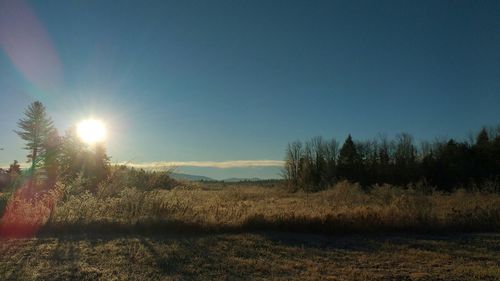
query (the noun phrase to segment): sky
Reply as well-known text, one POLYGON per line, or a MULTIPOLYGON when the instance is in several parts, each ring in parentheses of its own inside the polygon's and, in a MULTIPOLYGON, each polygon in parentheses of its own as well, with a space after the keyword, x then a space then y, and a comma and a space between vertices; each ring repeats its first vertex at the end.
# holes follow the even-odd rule
POLYGON ((278 178, 287 143, 298 139, 305 140, 319 135, 343 142, 349 132, 356 139, 368 139, 383 133, 391 137, 401 132, 411 133, 417 141, 448 137, 465 138, 468 132, 500 123, 500 1, 268 1, 165 1, 84 1, 70 0, 30 1, 0 0, 0 148, 0 164, 26 159, 22 141, 13 131, 29 102, 41 100, 61 133, 81 119, 92 117, 104 120, 108 129, 107 150, 113 162, 125 162, 145 167, 175 162, 179 171, 219 178, 238 177, 278 178))

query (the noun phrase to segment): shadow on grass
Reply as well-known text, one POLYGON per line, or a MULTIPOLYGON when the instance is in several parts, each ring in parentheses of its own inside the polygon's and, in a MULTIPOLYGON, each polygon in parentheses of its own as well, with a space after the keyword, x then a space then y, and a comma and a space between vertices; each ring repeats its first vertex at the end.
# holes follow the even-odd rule
POLYGON ((27 245, 15 245, 16 249, 13 250, 16 254, 14 261, 11 265, 12 273, 8 276, 8 280, 17 280, 21 278, 25 274, 25 270, 31 256, 35 254, 37 247, 41 244, 39 239, 31 241, 26 241, 27 245))
MULTIPOLYGON (((355 219, 336 216, 331 216, 324 218, 296 217, 270 218, 260 215, 248 218, 239 225, 188 222, 180 220, 145 220, 134 223, 127 223, 103 221, 84 223, 59 223, 49 222, 39 228, 37 235, 94 233, 99 234, 144 234, 185 233, 235 233, 276 231, 281 232, 319 234, 355 234, 372 235, 392 233, 430 234, 484 232, 500 232, 500 224, 469 224, 450 222, 444 224, 433 221, 418 221, 398 223, 388 222, 367 217, 355 219)), ((20 231, 11 231, 1 237, 34 237, 30 232, 20 231)), ((14 229, 24 229, 30 226, 18 225, 3 226, 14 229)))
POLYGON ((378 250, 380 247, 380 243, 373 243, 373 236, 365 237, 358 235, 343 235, 329 236, 314 234, 306 234, 283 232, 265 232, 261 234, 267 239, 275 243, 298 247, 309 248, 313 248, 325 250, 343 250, 347 251, 370 252, 378 250))
MULTIPOLYGON (((135 234, 126 235, 89 233, 71 234, 52 233, 54 238, 46 237, 31 239, 13 239, 0 241, 4 243, 18 245, 19 247, 3 247, 0 253, 0 268, 9 270, 0 272, 4 280, 33 280, 32 276, 38 276, 36 280, 94 280, 98 279, 139 280, 162 280, 166 277, 183 280, 214 279, 244 280, 253 279, 272 279, 272 276, 280 276, 284 279, 290 279, 307 268, 304 264, 297 265, 298 260, 331 262, 348 265, 358 257, 377 256, 384 252, 389 256, 397 252, 413 253, 413 249, 417 249, 418 257, 423 254, 433 256, 437 253, 445 254, 454 260, 477 264, 494 263, 498 256, 494 251, 482 249, 495 244, 499 238, 499 234, 486 235, 478 234, 424 235, 419 234, 407 235, 398 234, 384 235, 336 235, 332 236, 312 234, 267 231, 251 234, 175 233, 143 235, 135 234), (268 264, 274 264, 275 268, 271 269, 268 264)), ((373 260, 372 266, 379 266, 378 260, 373 260)), ((398 276, 398 280, 405 280, 406 276, 398 276)), ((468 280, 451 278, 450 280, 468 280)))
POLYGON ((145 237, 140 237, 139 240, 140 242, 148 252, 151 255, 155 261, 157 268, 163 273, 167 274, 171 274, 177 271, 176 268, 177 261, 172 255, 166 256, 163 255, 158 251, 155 248, 145 237))

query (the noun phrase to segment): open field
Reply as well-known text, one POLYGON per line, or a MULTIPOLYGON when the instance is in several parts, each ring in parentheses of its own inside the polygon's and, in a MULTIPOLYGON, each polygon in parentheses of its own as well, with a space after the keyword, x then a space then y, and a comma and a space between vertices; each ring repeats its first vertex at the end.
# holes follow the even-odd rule
POLYGON ((327 190, 309 194, 301 192, 291 193, 280 187, 196 185, 183 186, 169 190, 152 189, 148 190, 128 186, 120 182, 112 182, 100 186, 96 194, 85 191, 74 192, 74 186, 60 186, 55 190, 35 199, 26 200, 18 193, 3 196, 4 211, 0 227, 3 234, 15 234, 18 228, 22 235, 23 229, 51 233, 118 233, 155 234, 176 231, 200 233, 240 232, 245 231, 280 231, 325 234, 409 232, 416 233, 467 232, 498 232, 500 228, 500 194, 458 191, 451 194, 419 190, 415 188, 406 189, 389 185, 377 186, 366 192, 355 184, 341 182, 327 190))
POLYGON ((496 234, 440 235, 330 236, 270 232, 265 233, 201 235, 125 236, 102 235, 92 236, 79 235, 28 239, 7 239, 0 242, 0 276, 5 280, 137 280, 347 280, 500 280, 500 236, 496 234))
POLYGON ((290 192, 280 186, 197 184, 184 185, 171 189, 147 189, 110 181, 93 193, 79 190, 77 186, 60 186, 45 195, 27 200, 19 193, 3 194, 3 213, 0 228, 3 237, 0 241, 0 278, 4 280, 270 280, 500 280, 500 195, 492 193, 458 191, 450 194, 439 193, 417 186, 406 188, 383 185, 365 191, 355 184, 341 182, 327 190, 314 193, 290 192))

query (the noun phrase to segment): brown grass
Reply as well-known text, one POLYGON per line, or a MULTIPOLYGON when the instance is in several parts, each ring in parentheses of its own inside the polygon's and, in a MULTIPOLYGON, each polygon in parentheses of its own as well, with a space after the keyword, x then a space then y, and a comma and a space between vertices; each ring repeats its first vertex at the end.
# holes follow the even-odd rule
POLYGON ((16 239, 0 240, 0 276, 2 280, 336 280, 340 281, 369 280, 418 280, 422 281, 439 280, 461 281, 466 280, 476 281, 500 280, 500 272, 498 244, 500 236, 492 234, 482 234, 423 236, 416 235, 362 236, 325 236, 268 232, 248 234, 182 235, 144 236, 137 235, 116 237, 116 235, 39 237, 34 239, 16 239))
POLYGON ((0 230, 4 237, 26 236, 39 238, 0 238, 0 280, 202 280, 467 280, 500 280, 499 234, 461 233, 467 231, 499 231, 500 213, 500 198, 498 194, 458 191, 452 194, 432 193, 383 185, 366 192, 354 184, 342 182, 327 190, 316 193, 291 193, 279 187, 269 187, 229 185, 190 185, 167 190, 141 190, 134 187, 104 186, 95 194, 62 185, 48 193, 31 197, 20 191, 13 194, 1 194, 0 199, 3 209, 0 230), (327 236, 302 233, 351 234, 327 236), (424 235, 408 232, 426 232, 424 235))
POLYGON ((341 182, 330 189, 315 193, 290 193, 283 189, 232 185, 223 187, 217 186, 192 185, 166 190, 157 189, 145 191, 132 187, 123 188, 115 192, 111 192, 104 187, 98 193, 81 192, 77 194, 67 194, 63 186, 35 200, 28 201, 15 196, 11 197, 3 216, 3 225, 11 228, 20 222, 28 224, 33 221, 47 231, 147 232, 184 231, 208 231, 213 232, 236 231, 261 231, 270 230, 317 233, 370 233, 399 231, 422 232, 461 231, 500 231, 500 198, 498 194, 458 191, 451 194, 425 193, 411 189, 403 189, 386 185, 374 187, 370 192, 363 191, 358 185, 345 182, 341 182))

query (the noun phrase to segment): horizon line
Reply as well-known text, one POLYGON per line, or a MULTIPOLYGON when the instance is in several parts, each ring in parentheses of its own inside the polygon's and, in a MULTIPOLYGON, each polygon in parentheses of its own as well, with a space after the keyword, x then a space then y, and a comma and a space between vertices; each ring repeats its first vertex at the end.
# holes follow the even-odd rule
POLYGON ((182 167, 192 167, 215 168, 221 169, 240 168, 247 168, 270 167, 283 167, 285 163, 283 160, 230 160, 226 161, 163 161, 141 162, 137 163, 131 162, 118 162, 113 164, 119 165, 123 165, 137 168, 150 169, 160 169, 182 167))
MULTIPOLYGON (((283 167, 286 162, 282 160, 230 160, 226 161, 162 161, 140 162, 123 161, 110 163, 112 165, 122 165, 130 167, 155 170, 153 169, 159 169, 183 167, 192 167, 215 168, 221 169, 240 168, 276 167, 283 167)), ((31 164, 27 162, 18 162, 22 169, 30 166, 31 164)), ((0 168, 9 168, 11 163, 0 163, 0 168)))

